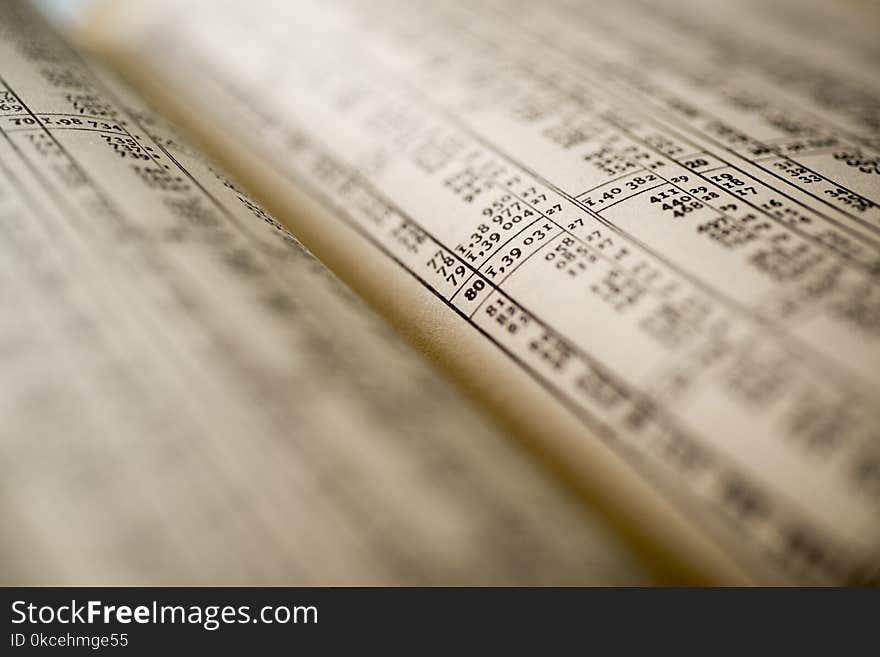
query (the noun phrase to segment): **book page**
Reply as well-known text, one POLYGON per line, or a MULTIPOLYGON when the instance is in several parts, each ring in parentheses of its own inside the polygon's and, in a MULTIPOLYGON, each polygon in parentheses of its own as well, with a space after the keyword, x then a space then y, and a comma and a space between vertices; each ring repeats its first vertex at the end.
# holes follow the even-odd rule
POLYGON ((0 581, 4 584, 465 584, 640 583, 652 580, 622 545, 566 490, 543 472, 270 217, 262 207, 128 89, 63 44, 23 2, 3 2, 0 6, 0 483, 0 581))
POLYGON ((566 466, 657 535, 682 546, 687 524, 763 581, 858 583, 873 580, 880 543, 880 442, 877 401, 880 394, 880 146, 877 11, 866 3, 836 3, 833 12, 813 3, 641 2, 591 4, 506 2, 146 2, 114 12, 111 2, 92 33, 211 143, 313 250, 566 466))

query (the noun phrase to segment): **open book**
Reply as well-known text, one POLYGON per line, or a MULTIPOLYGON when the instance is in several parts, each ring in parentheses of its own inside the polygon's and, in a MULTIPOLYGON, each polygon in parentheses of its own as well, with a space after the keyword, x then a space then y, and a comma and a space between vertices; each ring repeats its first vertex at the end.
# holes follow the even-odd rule
POLYGON ((569 3, 489 2, 146 0, 101 3, 79 38, 104 64, 64 44, 25 2, 0 5, 0 226, 2 230, 3 522, 15 529, 0 540, 7 580, 24 582, 533 583, 745 582, 832 584, 877 582, 880 555, 880 90, 877 10, 861 4, 685 2, 569 3), (415 344, 414 352, 334 276, 415 344))

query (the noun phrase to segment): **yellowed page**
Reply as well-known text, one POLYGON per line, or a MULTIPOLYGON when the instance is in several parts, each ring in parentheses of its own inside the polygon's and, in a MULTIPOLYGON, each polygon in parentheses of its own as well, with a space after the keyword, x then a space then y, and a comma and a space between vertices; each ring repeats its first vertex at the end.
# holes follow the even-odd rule
POLYGON ((128 89, 68 48, 20 1, 0 5, 0 584, 629 584, 653 581, 612 535, 454 390, 239 187, 128 89))
POLYGON ((868 5, 848 4, 832 15, 801 3, 707 3, 225 2, 109 3, 90 35, 218 151, 309 247, 527 434, 573 477, 693 566, 734 579, 744 570, 762 581, 871 582, 877 568, 880 453, 877 406, 880 387, 878 130, 877 45, 863 26, 877 15, 868 5))

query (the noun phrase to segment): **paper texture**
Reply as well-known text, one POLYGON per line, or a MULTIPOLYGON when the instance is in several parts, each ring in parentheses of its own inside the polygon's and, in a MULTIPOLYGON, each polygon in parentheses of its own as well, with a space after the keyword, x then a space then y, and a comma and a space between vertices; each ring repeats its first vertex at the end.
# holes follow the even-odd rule
POLYGON ((517 422, 581 478, 616 490, 609 497, 653 498, 639 520, 678 544, 689 542, 682 519, 757 578, 809 582, 870 582, 877 569, 880 443, 877 401, 880 390, 880 212, 877 47, 868 27, 877 12, 860 4, 832 12, 805 4, 637 3, 205 2, 149 2, 109 14, 93 34, 199 129, 318 254, 517 422))
POLYGON ((0 4, 0 485, 0 584, 428 584, 635 583, 651 581, 625 550, 574 498, 516 448, 239 187, 124 86, 61 43, 23 2, 0 4))

